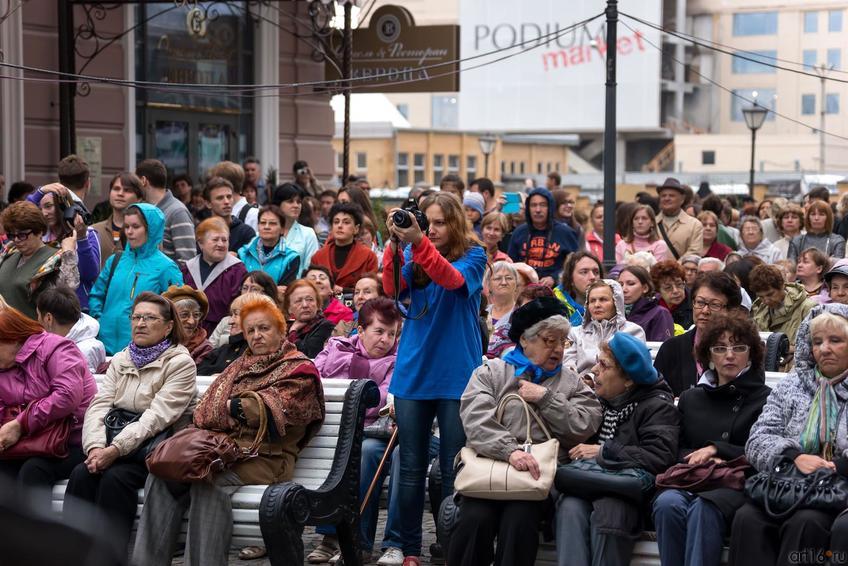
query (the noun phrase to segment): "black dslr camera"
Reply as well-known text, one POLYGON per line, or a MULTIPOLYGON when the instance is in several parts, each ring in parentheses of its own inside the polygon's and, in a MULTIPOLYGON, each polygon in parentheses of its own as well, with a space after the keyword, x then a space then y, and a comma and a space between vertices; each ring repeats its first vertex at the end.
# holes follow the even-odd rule
POLYGON ((79 214, 86 226, 90 226, 93 222, 91 213, 80 203, 69 196, 55 198, 56 207, 61 215, 63 221, 70 229, 74 229, 74 218, 79 214))
POLYGON ((401 207, 401 209, 393 212, 392 217, 392 221, 395 226, 402 228, 407 228, 411 227, 413 218, 414 218, 423 234, 426 234, 429 228, 429 223, 426 217, 417 205, 416 201, 412 198, 408 198, 401 207))

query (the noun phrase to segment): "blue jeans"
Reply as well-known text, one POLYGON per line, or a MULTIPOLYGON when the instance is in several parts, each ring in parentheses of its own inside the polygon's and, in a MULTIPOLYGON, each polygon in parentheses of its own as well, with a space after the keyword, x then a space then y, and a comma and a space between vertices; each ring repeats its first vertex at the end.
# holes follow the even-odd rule
POLYGON ((405 556, 421 556, 422 526, 425 498, 425 483, 429 461, 429 444, 434 417, 438 419, 440 434, 440 448, 439 453, 442 478, 442 492, 440 501, 453 493, 454 477, 453 463, 456 455, 465 443, 465 434, 459 414, 460 401, 447 399, 427 400, 408 400, 395 397, 395 405, 399 435, 400 470, 397 496, 399 507, 404 510, 400 519, 402 547, 405 556))
POLYGON ((691 566, 719 566, 726 525, 723 515, 715 505, 693 493, 677 489, 664 491, 655 499, 653 506, 653 514, 661 563, 691 566))

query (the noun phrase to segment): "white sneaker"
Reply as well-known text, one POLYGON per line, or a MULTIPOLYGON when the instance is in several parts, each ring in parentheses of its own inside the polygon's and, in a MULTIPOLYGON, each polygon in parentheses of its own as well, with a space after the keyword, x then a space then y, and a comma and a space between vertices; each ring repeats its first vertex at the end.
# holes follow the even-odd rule
POLYGON ((396 547, 389 547, 383 554, 377 562, 377 566, 402 566, 404 559, 404 555, 401 549, 396 547))

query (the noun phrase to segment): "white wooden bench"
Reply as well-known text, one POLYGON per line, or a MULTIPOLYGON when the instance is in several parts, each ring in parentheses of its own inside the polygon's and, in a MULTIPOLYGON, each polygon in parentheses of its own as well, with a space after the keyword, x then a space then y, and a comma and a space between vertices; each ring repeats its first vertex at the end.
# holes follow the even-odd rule
MULTIPOLYGON (((269 486, 251 485, 240 488, 232 495, 233 517, 233 535, 231 544, 236 547, 248 545, 266 545, 269 549, 269 558, 272 564, 303 564, 303 546, 300 542, 299 561, 290 555, 298 549, 290 547, 289 542, 263 540, 263 530, 259 515, 264 514, 265 530, 279 531, 279 525, 275 525, 274 511, 286 510, 292 504, 301 506, 295 510, 300 515, 292 518, 301 520, 299 538, 305 524, 335 524, 340 519, 352 524, 358 509, 359 463, 364 415, 367 407, 378 404, 379 396, 376 385, 367 380, 355 381, 339 379, 323 380, 326 414, 324 422, 318 433, 300 453, 291 482, 276 484, 274 488, 284 487, 294 495, 291 501, 278 502, 277 509, 265 509, 262 514, 263 499, 269 486), (337 513, 326 513, 313 517, 309 507, 319 504, 336 507, 337 513), (310 493, 324 493, 337 500, 328 502, 322 501, 319 495, 314 502, 309 500, 310 493), (338 498, 339 492, 349 497, 338 498)), ((54 485, 52 507, 57 513, 61 513, 67 481, 62 481, 54 485)), ((214 379, 207 376, 197 376, 197 387, 201 396, 214 379)), ((142 510, 144 497, 143 490, 139 490, 138 518, 142 510)), ((185 535, 187 523, 183 522, 181 538, 185 535)), ((341 537, 345 525, 338 525, 341 537)), ((349 548, 346 556, 355 554, 349 548)), ((357 564, 349 559, 346 564, 357 564)), ((97 375, 98 383, 103 376, 97 375)))

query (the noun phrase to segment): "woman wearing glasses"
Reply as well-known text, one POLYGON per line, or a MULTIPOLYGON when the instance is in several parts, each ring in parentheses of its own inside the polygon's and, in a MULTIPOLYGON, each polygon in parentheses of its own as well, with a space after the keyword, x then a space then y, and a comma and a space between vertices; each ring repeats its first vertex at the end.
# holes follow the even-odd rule
POLYGON ((677 397, 687 389, 694 387, 707 367, 693 357, 694 348, 712 317, 729 309, 739 308, 742 300, 740 287, 731 276, 723 272, 708 272, 698 276, 692 288, 693 300, 692 304, 695 317, 694 328, 663 343, 656 356, 654 366, 665 378, 677 397))
POLYGON ((752 306, 751 313, 753 320, 762 332, 782 332, 788 336, 790 345, 793 350, 798 329, 801 323, 816 303, 808 298, 804 287, 797 283, 786 283, 780 270, 775 265, 757 265, 751 272, 750 279, 750 289, 758 296, 752 306))
POLYGON ((14 203, 4 210, 0 219, 10 241, 0 253, 0 294, 8 304, 35 321, 37 317, 35 305, 38 294, 43 290, 57 283, 62 283, 73 289, 77 289, 80 280, 75 237, 70 237, 63 240, 61 249, 46 245, 42 238, 48 228, 43 215, 36 205, 28 202, 14 203))
POLYGON ((681 264, 674 260, 664 260, 654 265, 650 271, 655 288, 659 291, 660 297, 659 305, 666 308, 671 312, 674 323, 678 325, 685 330, 689 329, 693 323, 693 313, 691 299, 691 295, 686 287, 686 273, 681 264))
MULTIPOLYGON (((707 368, 695 388, 688 389, 679 396, 678 410, 681 415, 680 454, 681 461, 691 464, 701 464, 710 461, 728 461, 743 455, 751 427, 759 417, 771 389, 764 384, 763 346, 756 329, 744 310, 714 315, 706 326, 694 353, 700 364, 707 368)), ((675 489, 663 491, 654 501, 653 514, 662 564, 719 566, 724 537, 728 534, 735 513, 745 502, 744 492, 728 488, 719 488, 698 493, 675 489)))
POLYGON ((122 324, 131 328, 132 342, 113 357, 98 391, 86 412, 82 432, 82 448, 87 460, 74 468, 67 487, 64 512, 69 521, 84 519, 91 503, 105 513, 115 527, 113 535, 121 537, 118 548, 123 548, 128 542, 136 513, 138 500, 137 490, 144 486, 148 473, 144 460, 148 447, 147 442, 184 417, 187 423, 196 400, 196 366, 187 349, 181 345, 186 339, 174 305, 169 300, 150 292, 141 292, 134 301, 131 314, 122 324), (107 434, 106 417, 113 409, 121 409, 140 416, 114 435, 107 434), (82 500, 90 505, 77 504, 82 500))
POLYGON ((124 213, 124 231, 127 243, 121 256, 113 255, 108 259, 95 284, 90 296, 90 315, 100 321, 100 332, 98 337, 103 343, 109 355, 115 355, 127 346, 131 337, 131 329, 127 321, 135 300, 143 290, 158 294, 164 292, 171 285, 183 285, 183 277, 176 263, 158 249, 163 239, 165 216, 156 206, 141 203, 129 206, 124 213))

